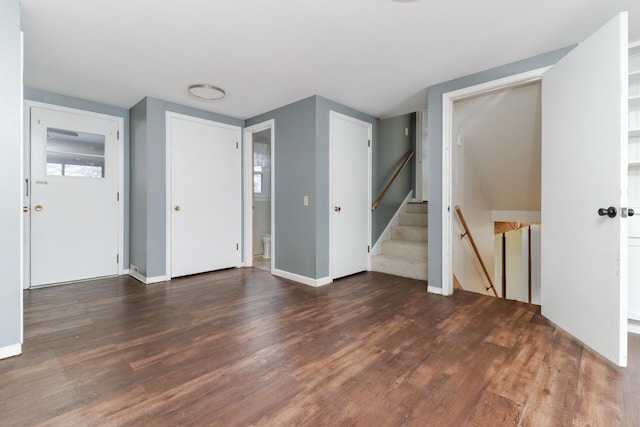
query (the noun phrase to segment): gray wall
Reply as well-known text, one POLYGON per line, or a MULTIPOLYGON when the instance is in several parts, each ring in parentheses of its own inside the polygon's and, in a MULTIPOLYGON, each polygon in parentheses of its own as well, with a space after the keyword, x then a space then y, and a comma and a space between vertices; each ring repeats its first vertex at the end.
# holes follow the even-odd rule
POLYGON ((571 46, 537 56, 439 84, 428 88, 428 133, 427 140, 429 155, 427 172, 429 176, 428 180, 429 186, 428 249, 429 256, 428 265, 428 282, 431 287, 442 288, 442 163, 442 95, 445 93, 540 68, 554 64, 571 50, 574 46, 571 46))
POLYGON ((30 88, 24 88, 24 99, 34 101, 87 111, 109 115, 122 118, 124 122, 124 133, 123 137, 124 151, 124 194, 121 195, 121 199, 124 204, 124 254, 122 254, 122 261, 125 269, 129 268, 129 241, 130 219, 129 213, 130 209, 130 199, 129 190, 130 172, 129 149, 130 151, 129 130, 130 126, 129 119, 129 111, 126 109, 71 97, 64 96, 30 88))
POLYGON ((274 118, 274 154, 272 176, 276 193, 271 197, 274 204, 275 226, 272 242, 272 251, 275 257, 276 269, 316 279, 316 214, 318 203, 316 188, 315 135, 315 97, 310 97, 278 109, 247 120, 245 126, 251 126, 274 118), (306 194, 309 198, 309 207, 303 207, 303 198, 306 194))
POLYGON ((131 130, 130 164, 134 166, 131 169, 129 185, 131 197, 130 210, 130 263, 138 266, 142 275, 146 277, 147 230, 146 226, 147 206, 147 179, 146 175, 147 167, 147 103, 145 98, 137 104, 130 110, 131 130))
POLYGON ((22 318, 21 307, 22 284, 21 279, 21 259, 22 187, 21 94, 20 5, 18 0, 3 0, 0 4, 0 54, 2 61, 0 68, 0 129, 0 169, 2 173, 0 184, 0 238, 0 349, 21 343, 22 318))
POLYGON ((166 275, 166 112, 169 111, 227 124, 243 127, 245 121, 153 98, 147 97, 134 106, 131 111, 132 118, 131 167, 133 174, 130 186, 132 196, 131 211, 131 251, 130 262, 140 268, 140 273, 149 278, 166 275))
MULTIPOLYGON (((411 113, 400 116, 380 120, 378 124, 378 137, 374 146, 373 181, 373 199, 377 197, 387 184, 408 153, 415 148, 415 127, 416 113, 411 113), (405 135, 405 129, 408 129, 408 135, 405 135)), ((372 222, 372 236, 373 244, 377 241, 391 219, 410 191, 414 189, 416 160, 414 158, 398 177, 383 199, 378 207, 373 213, 372 222)))
POLYGON ((251 126, 271 119, 275 120, 274 159, 275 197, 275 233, 273 243, 276 269, 315 279, 323 278, 329 276, 330 263, 329 250, 329 227, 330 211, 329 188, 329 114, 331 110, 371 123, 373 127, 373 138, 375 142, 377 130, 377 119, 353 109, 319 96, 313 96, 247 120, 246 125, 251 126), (304 195, 309 196, 309 206, 304 208, 302 203, 304 195))

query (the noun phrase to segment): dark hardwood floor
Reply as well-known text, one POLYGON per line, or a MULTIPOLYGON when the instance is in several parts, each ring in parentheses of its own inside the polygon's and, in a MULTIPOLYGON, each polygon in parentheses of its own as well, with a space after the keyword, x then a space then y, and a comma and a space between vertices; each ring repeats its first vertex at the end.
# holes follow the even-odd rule
POLYGON ((629 368, 617 369, 541 318, 538 307, 459 291, 450 299, 426 293, 424 282, 376 273, 359 274, 317 289, 279 279, 262 270, 247 268, 200 275, 146 287, 127 277, 29 291, 25 292, 25 339, 22 356, 0 361, 0 425, 150 425, 292 426, 296 425, 431 426, 640 426, 640 338, 630 334, 629 368))

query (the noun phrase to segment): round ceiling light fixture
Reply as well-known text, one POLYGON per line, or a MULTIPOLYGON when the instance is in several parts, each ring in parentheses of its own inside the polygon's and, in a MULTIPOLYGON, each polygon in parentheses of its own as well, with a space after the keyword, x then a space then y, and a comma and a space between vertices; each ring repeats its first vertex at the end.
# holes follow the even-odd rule
POLYGON ((208 84, 196 84, 189 86, 188 91, 194 96, 202 99, 209 100, 221 100, 226 96, 226 92, 222 89, 218 87, 208 84))

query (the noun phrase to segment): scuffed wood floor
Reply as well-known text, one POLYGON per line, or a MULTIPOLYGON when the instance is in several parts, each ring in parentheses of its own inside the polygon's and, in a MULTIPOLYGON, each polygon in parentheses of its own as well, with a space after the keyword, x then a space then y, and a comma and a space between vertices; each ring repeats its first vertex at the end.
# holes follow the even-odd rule
POLYGON ((25 339, 23 356, 0 361, 0 426, 47 425, 129 425, 313 426, 326 425, 399 426, 640 426, 640 337, 630 335, 629 368, 617 370, 541 317, 538 307, 459 291, 450 299, 426 293, 424 282, 376 273, 362 273, 317 289, 282 280, 260 270, 247 268, 200 275, 146 287, 126 277, 25 292, 25 339))

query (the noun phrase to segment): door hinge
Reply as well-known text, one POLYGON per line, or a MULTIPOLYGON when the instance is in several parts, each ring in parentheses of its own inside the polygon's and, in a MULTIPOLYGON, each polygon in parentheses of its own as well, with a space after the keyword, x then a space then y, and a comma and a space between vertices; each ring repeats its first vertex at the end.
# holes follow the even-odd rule
POLYGON ((120 140, 120 132, 118 129, 117 134, 117 140, 120 140))
POLYGON ((120 199, 119 196, 119 192, 117 192, 117 198, 116 196, 117 201, 118 203, 120 199))
POLYGON ((239 250, 239 245, 237 242, 236 246, 236 250, 239 250))
POLYGON ((239 142, 236 142, 236 149, 239 149, 239 142))
POLYGON ((368 143, 368 147, 371 147, 371 141, 369 138, 368 143))
POLYGON ((370 247, 368 244, 367 248, 367 252, 370 253, 370 247))
POLYGON ((119 264, 119 254, 117 254, 116 257, 116 263, 119 264))
POLYGON ((27 179, 29 178, 25 179, 25 196, 28 197, 29 197, 29 179, 27 179))

